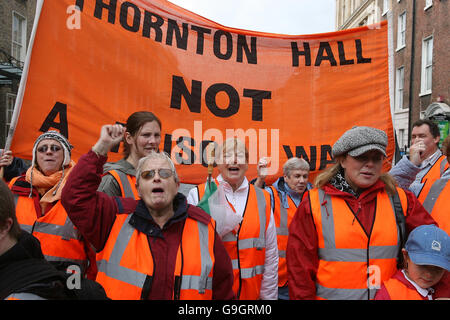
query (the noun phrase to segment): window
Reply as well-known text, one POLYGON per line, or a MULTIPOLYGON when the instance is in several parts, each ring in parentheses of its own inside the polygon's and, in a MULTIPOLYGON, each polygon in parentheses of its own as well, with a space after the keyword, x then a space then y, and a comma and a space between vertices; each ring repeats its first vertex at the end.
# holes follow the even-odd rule
POLYGON ((5 128, 5 136, 7 136, 11 122, 14 109, 15 102, 16 98, 16 95, 9 93, 7 93, 6 96, 6 109, 5 128))
POLYGON ((389 10, 389 0, 383 0, 383 4, 382 15, 385 15, 389 10))
POLYGON ((423 40, 422 47, 422 56, 421 79, 421 95, 431 94, 432 88, 432 74, 433 52, 433 37, 430 37, 423 40))
POLYGON ((398 50, 405 47, 406 43, 406 12, 403 13, 398 16, 397 36, 397 50, 398 50))
POLYGON ((397 69, 396 74, 395 98, 395 108, 399 110, 403 108, 403 102, 404 82, 404 67, 401 67, 397 69))
POLYGON ((432 6, 433 4, 433 0, 425 0, 425 5, 424 10, 426 10, 432 6))
POLYGON ((12 57, 19 61, 23 62, 25 60, 26 52, 26 20, 24 17, 13 11, 12 32, 12 57))

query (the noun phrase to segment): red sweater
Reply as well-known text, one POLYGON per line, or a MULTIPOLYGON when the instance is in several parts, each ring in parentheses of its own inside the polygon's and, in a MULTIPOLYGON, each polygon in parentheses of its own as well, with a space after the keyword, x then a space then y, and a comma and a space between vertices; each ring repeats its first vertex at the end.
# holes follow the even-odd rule
MULTIPOLYGON (((315 225, 312 216, 309 196, 304 196, 290 225, 286 256, 287 256, 288 279, 290 299, 304 299, 311 300, 316 298, 316 275, 319 263, 318 252, 318 238, 315 225)), ((350 194, 339 190, 329 184, 323 187, 324 191, 332 196, 340 197, 344 199, 355 214, 356 212, 355 223, 360 223, 368 235, 373 225, 376 206, 376 194, 384 188, 384 183, 380 180, 365 191, 357 198, 350 194)), ((406 216, 406 228, 407 234, 416 227, 425 224, 437 224, 423 207, 411 191, 406 191, 408 206, 406 216)))
MULTIPOLYGON (((106 243, 117 213, 122 212, 135 214, 136 218, 134 227, 148 236, 150 246, 154 261, 154 272, 152 284, 152 288, 147 299, 166 300, 172 299, 174 287, 174 274, 176 258, 185 220, 187 216, 207 224, 211 217, 199 208, 188 205, 185 197, 179 193, 174 200, 174 215, 162 229, 154 222, 142 201, 138 201, 131 198, 119 198, 111 197, 104 193, 97 191, 103 171, 103 167, 107 158, 102 156, 98 157, 94 152, 90 151, 81 157, 71 173, 62 192, 62 203, 72 221, 86 238, 93 244, 97 251, 101 251, 106 243)), ((216 233, 214 245, 215 262, 213 272, 213 299, 223 300, 234 299, 234 294, 232 290, 233 278, 231 261, 220 238, 216 233)))

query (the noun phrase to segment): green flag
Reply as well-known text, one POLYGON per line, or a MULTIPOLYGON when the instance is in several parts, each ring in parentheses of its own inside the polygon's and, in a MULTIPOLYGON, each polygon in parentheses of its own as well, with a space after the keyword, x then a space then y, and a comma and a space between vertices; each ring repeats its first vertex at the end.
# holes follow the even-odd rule
POLYGON ((206 188, 205 192, 203 196, 197 205, 199 207, 209 214, 211 215, 211 213, 208 201, 212 194, 216 192, 217 188, 217 186, 213 181, 206 183, 206 188))

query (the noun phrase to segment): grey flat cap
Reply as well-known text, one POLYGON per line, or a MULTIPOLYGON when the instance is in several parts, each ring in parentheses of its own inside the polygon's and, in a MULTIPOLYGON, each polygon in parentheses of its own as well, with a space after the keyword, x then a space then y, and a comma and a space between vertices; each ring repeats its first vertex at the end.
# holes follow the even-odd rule
POLYGON ((378 150, 386 157, 386 149, 388 141, 386 133, 382 130, 370 127, 360 126, 356 126, 346 131, 335 143, 332 148, 332 154, 333 158, 339 155, 348 154, 353 157, 357 157, 370 150, 378 150))

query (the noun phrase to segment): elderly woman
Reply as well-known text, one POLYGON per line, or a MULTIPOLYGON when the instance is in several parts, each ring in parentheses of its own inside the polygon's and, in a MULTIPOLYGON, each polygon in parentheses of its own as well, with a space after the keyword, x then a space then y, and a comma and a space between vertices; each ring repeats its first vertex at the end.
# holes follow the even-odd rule
MULTIPOLYGON (((225 141, 216 156, 216 160, 220 174, 216 181, 224 191, 226 198, 241 222, 236 224, 235 228, 223 236, 225 247, 232 260, 233 265, 234 279, 233 289, 238 299, 245 300, 255 300, 259 299, 270 300, 277 299, 278 287, 278 254, 276 236, 276 231, 273 214, 271 209, 269 193, 250 184, 245 175, 248 169, 249 154, 245 145, 240 139, 230 138, 225 141)), ((205 192, 206 184, 202 184, 195 188, 191 189, 188 196, 188 203, 197 205, 205 192)))
POLYGON ((129 116, 126 123, 126 131, 123 138, 124 148, 124 158, 116 162, 105 164, 104 169, 105 174, 102 178, 101 183, 99 187, 99 191, 104 192, 111 196, 133 197, 138 200, 139 196, 136 187, 136 168, 139 160, 153 151, 158 152, 161 139, 161 121, 152 112, 144 111, 138 111, 129 116))
POLYGON ((136 167, 137 177, 136 186, 140 199, 113 197, 101 192, 96 192, 109 150, 123 138, 124 128, 119 125, 106 125, 102 127, 99 139, 90 151, 79 159, 63 191, 62 202, 73 222, 91 242, 98 252, 98 271, 97 281, 104 287, 107 294, 111 299, 142 300, 172 300, 213 299, 222 300, 234 298, 231 262, 222 242, 215 231, 214 222, 209 215, 199 208, 187 204, 185 196, 178 192, 179 180, 175 167, 169 156, 164 153, 152 152, 140 159, 136 167))
POLYGON ((71 158, 71 151, 72 147, 66 138, 56 131, 49 131, 40 135, 36 140, 33 147, 31 167, 27 170, 25 175, 15 178, 10 183, 10 187, 15 197, 16 205, 16 215, 22 229, 29 232, 40 240, 43 252, 46 259, 54 264, 58 268, 65 271, 67 267, 77 265, 83 274, 87 273, 90 278, 94 277, 96 272, 95 259, 95 254, 88 243, 81 237, 80 233, 76 230, 60 202, 62 189, 75 163, 71 158))
POLYGON ((382 174, 382 166, 386 156, 387 135, 379 129, 368 127, 354 127, 344 133, 332 147, 332 155, 336 163, 317 177, 315 188, 309 191, 298 208, 290 227, 287 248, 287 262, 290 299, 372 299, 381 283, 389 278, 395 273, 402 242, 406 240, 406 234, 419 225, 435 223, 412 192, 397 188, 394 179, 387 174, 382 174), (406 224, 406 228, 401 227, 406 224))
POLYGON ((268 158, 261 158, 257 166, 258 174, 255 185, 262 188, 264 187, 271 194, 271 202, 274 213, 276 227, 279 258, 278 275, 278 298, 281 300, 289 300, 289 292, 287 282, 286 251, 287 242, 289 233, 288 229, 292 220, 305 192, 312 188, 312 184, 308 182, 310 167, 309 163, 302 158, 292 157, 285 162, 283 166, 283 176, 279 178, 270 186, 265 186, 265 179, 266 177, 264 168, 268 165, 268 158))

